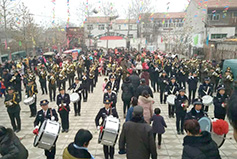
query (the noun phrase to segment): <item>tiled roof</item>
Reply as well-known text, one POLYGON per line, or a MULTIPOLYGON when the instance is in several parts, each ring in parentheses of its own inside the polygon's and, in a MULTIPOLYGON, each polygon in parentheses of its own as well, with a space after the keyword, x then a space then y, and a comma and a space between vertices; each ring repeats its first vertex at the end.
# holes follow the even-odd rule
MULTIPOLYGON (((109 17, 90 17, 84 22, 87 23, 109 23, 110 21, 109 22, 109 17)), ((117 20, 112 20, 113 23, 122 24, 124 24, 129 23, 129 20, 127 19, 115 19, 117 20)), ((137 23, 136 22, 136 20, 134 19, 130 19, 130 23, 137 23)))
POLYGON ((185 12, 169 12, 167 13, 149 13, 141 14, 142 17, 147 17, 157 19, 168 19, 172 18, 170 19, 180 18, 184 18, 186 14, 185 12))

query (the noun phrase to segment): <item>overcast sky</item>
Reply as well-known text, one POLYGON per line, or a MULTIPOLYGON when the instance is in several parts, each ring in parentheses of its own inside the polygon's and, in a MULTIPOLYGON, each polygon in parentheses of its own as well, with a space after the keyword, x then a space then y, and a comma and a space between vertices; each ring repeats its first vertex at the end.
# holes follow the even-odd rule
MULTIPOLYGON (((55 23, 58 23, 58 21, 62 21, 66 22, 67 20, 68 15, 67 10, 67 0, 56 0, 56 5, 52 4, 52 0, 14 0, 16 1, 12 3, 16 3, 20 1, 25 3, 33 14, 37 23, 41 23, 52 24, 53 18, 53 7, 55 7, 55 23)), ((165 12, 167 11, 167 7, 169 6, 169 12, 176 12, 183 11, 188 4, 188 0, 152 0, 152 5, 156 6, 155 7, 156 12, 165 12), (170 2, 168 5, 166 4, 170 2)), ((102 2, 111 2, 113 5, 118 11, 119 15, 119 19, 126 19, 126 17, 124 13, 124 9, 128 7, 131 0, 88 0, 88 2, 94 6, 99 10, 99 6, 100 8, 102 2)), ((76 24, 80 25, 83 21, 81 20, 84 15, 85 14, 78 11, 77 11, 80 6, 80 2, 86 2, 87 0, 69 0, 70 10, 70 21, 76 24)))

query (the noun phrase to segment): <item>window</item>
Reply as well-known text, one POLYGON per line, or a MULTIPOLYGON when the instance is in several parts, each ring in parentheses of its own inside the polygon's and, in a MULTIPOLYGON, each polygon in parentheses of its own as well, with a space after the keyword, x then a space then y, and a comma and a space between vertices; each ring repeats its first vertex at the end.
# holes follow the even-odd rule
POLYGON ((227 36, 227 34, 211 34, 211 39, 220 39, 228 37, 227 36))
POLYGON ((121 30, 121 25, 118 25, 118 29, 121 30))
POLYGON ((93 25, 91 24, 89 25, 87 25, 87 29, 89 30, 93 30, 93 25))
POLYGON ((109 29, 111 30, 112 28, 112 24, 108 24, 109 29))
POLYGON ((129 25, 129 29, 132 29, 132 26, 134 25, 129 25))
POLYGON ((234 12, 233 15, 235 17, 237 17, 237 12, 234 12))
POLYGON ((129 38, 133 38, 133 34, 129 34, 128 36, 129 38))
POLYGON ((220 19, 220 14, 209 14, 208 16, 208 20, 213 21, 219 21, 220 19))
POLYGON ((98 30, 104 30, 104 24, 99 24, 98 26, 98 30))

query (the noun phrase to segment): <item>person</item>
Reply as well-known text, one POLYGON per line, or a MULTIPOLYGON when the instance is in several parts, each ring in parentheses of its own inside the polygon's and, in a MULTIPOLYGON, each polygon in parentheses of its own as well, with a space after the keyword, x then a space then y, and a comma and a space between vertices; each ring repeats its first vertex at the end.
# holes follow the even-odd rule
POLYGON ((140 79, 138 75, 136 74, 136 70, 133 70, 132 73, 133 74, 129 76, 129 78, 133 86, 133 92, 136 92, 137 89, 140 84, 140 79))
POLYGON ((179 90, 179 94, 176 98, 175 100, 176 114, 176 127, 177 133, 178 135, 183 134, 184 134, 183 128, 185 116, 187 111, 188 103, 188 99, 186 95, 185 94, 185 87, 179 90))
POLYGON ((227 105, 229 98, 229 96, 225 93, 225 89, 224 85, 220 85, 217 89, 217 93, 216 98, 215 96, 213 100, 214 108, 214 114, 215 118, 220 119, 221 119, 225 120, 227 105))
POLYGON ((154 104, 154 100, 150 97, 149 93, 145 90, 143 91, 141 96, 139 96, 138 101, 138 105, 143 107, 144 112, 143 116, 145 121, 149 124, 150 124, 150 120, 153 114, 153 109, 152 105, 154 104))
POLYGON ((155 142, 152 130, 152 127, 144 121, 143 116, 143 108, 140 106, 135 106, 134 109, 133 114, 133 118, 129 121, 124 123, 123 126, 122 131, 119 138, 119 154, 126 154, 127 159, 150 159, 150 155, 152 159, 157 159, 156 145, 155 142))
POLYGON ((150 75, 147 69, 143 69, 142 73, 141 74, 141 79, 145 79, 145 83, 148 87, 149 85, 149 83, 150 75))
POLYGON ((130 107, 131 98, 133 97, 133 88, 131 83, 128 77, 126 77, 123 83, 121 88, 122 90, 122 95, 123 107, 124 119, 126 116, 126 109, 128 110, 130 107))
POLYGON ((26 94, 25 98, 33 97, 34 99, 34 103, 30 105, 29 105, 31 113, 30 117, 35 117, 37 112, 36 104, 37 102, 37 94, 38 92, 37 87, 34 83, 34 80, 33 79, 29 79, 28 82, 28 84, 26 88, 26 94))
POLYGON ((48 84, 49 90, 50 102, 55 101, 56 91, 56 86, 57 88, 56 84, 56 80, 55 75, 53 71, 51 71, 49 76, 48 77, 48 82, 49 80, 48 84))
POLYGON ((10 81, 12 77, 12 76, 7 69, 4 69, 3 71, 3 75, 2 76, 5 87, 7 88, 9 88, 7 87, 11 85, 10 81))
POLYGON ((154 114, 151 119, 152 122, 153 120, 152 127, 154 137, 154 141, 156 138, 156 134, 158 134, 158 149, 161 149, 162 134, 166 133, 165 132, 165 128, 167 128, 166 122, 165 122, 163 117, 160 115, 161 111, 159 108, 155 108, 154 113, 154 114))
MULTIPOLYGON (((202 98, 203 96, 208 95, 212 96, 213 90, 213 86, 214 85, 210 84, 210 79, 211 78, 207 77, 205 78, 204 79, 204 83, 200 85, 198 92, 199 96, 200 97, 202 98)), ((207 112, 208 112, 209 108, 209 106, 205 106, 204 111, 207 112)))
POLYGON ((192 73, 190 73, 187 81, 188 85, 189 95, 188 100, 189 98, 189 104, 192 103, 195 98, 197 87, 198 82, 198 78, 196 72, 192 73))
POLYGON ((202 99, 200 98, 198 98, 194 100, 193 104, 193 108, 187 113, 186 112, 185 120, 194 119, 198 120, 207 115, 204 113, 202 99))
POLYGON ((70 143, 64 150, 63 155, 63 159, 94 159, 94 157, 89 153, 88 148, 90 142, 93 137, 90 131, 89 130, 81 129, 76 133, 75 139, 74 137, 74 142, 70 143))
MULTIPOLYGON (((177 84, 175 76, 172 76, 170 79, 170 81, 168 85, 167 85, 165 90, 166 90, 165 94, 166 96, 171 95, 176 95, 178 93, 179 87, 178 82, 177 84)), ((169 118, 173 117, 174 118, 175 109, 175 105, 168 104, 168 112, 169 118)))
POLYGON ((179 79, 177 79, 180 86, 181 87, 185 87, 186 89, 186 74, 184 70, 183 71, 183 67, 180 67, 178 72, 177 77, 179 79))
POLYGON ((134 107, 138 105, 138 101, 137 97, 132 97, 131 100, 131 104, 132 106, 128 109, 126 117, 126 122, 131 120, 132 119, 132 115, 134 107))
POLYGON ((102 90, 105 94, 107 91, 105 88, 107 84, 108 80, 107 78, 104 78, 104 83, 102 85, 102 90))
POLYGON ((47 79, 46 81, 47 73, 43 67, 41 67, 39 74, 39 80, 42 91, 42 96, 45 92, 47 96, 48 93, 47 88, 46 84, 47 86, 47 79))
POLYGON ((67 134, 69 130, 69 114, 70 108, 69 106, 70 102, 70 98, 69 94, 65 93, 65 91, 62 86, 59 90, 60 94, 58 95, 57 96, 56 104, 58 105, 58 112, 59 112, 62 124, 62 133, 66 132, 67 134))
POLYGON ((81 104, 82 94, 81 96, 83 89, 80 83, 78 82, 80 82, 78 78, 76 76, 75 80, 75 84, 74 82, 73 85, 68 89, 71 90, 72 88, 72 92, 75 93, 75 92, 78 93, 79 97, 79 101, 72 104, 74 104, 74 112, 76 117, 77 115, 80 116, 81 108, 81 104))
POLYGON ((107 93, 104 93, 104 96, 103 101, 107 100, 108 98, 110 100, 111 104, 112 107, 116 107, 117 100, 117 96, 115 92, 111 90, 111 87, 109 86, 105 89, 107 89, 107 93))
POLYGON ((235 82, 235 86, 234 90, 235 88, 234 92, 230 98, 230 99, 228 103, 227 115, 230 122, 230 123, 234 129, 233 135, 235 140, 236 140, 237 143, 237 82, 235 82))
MULTIPOLYGON (((105 120, 106 117, 110 115, 112 115, 114 117, 119 118, 118 114, 115 107, 111 107, 110 104, 111 103, 109 99, 105 99, 104 103, 104 107, 100 109, 96 116, 95 120, 95 124, 98 130, 100 130, 100 126, 102 126, 104 124, 105 120), (99 121, 102 117, 102 121, 100 124, 99 121)), ((105 159, 109 159, 110 156, 110 159, 113 159, 114 157, 114 147, 110 146, 103 145, 103 148, 105 159)))
POLYGON ((5 128, 5 127, 0 125, 0 151, 1 159, 27 159, 28 157, 28 151, 20 141, 19 139, 10 128, 5 128))
POLYGON ((22 98, 21 87, 21 76, 18 71, 15 71, 14 73, 14 77, 13 75, 11 81, 13 87, 16 93, 17 91, 21 102, 22 98))
MULTIPOLYGON (((48 107, 49 102, 47 101, 49 100, 42 100, 41 102, 40 100, 40 105, 42 109, 38 111, 36 117, 34 121, 34 127, 35 127, 33 131, 34 134, 37 135, 38 135, 39 126, 37 125, 42 125, 44 121, 48 119, 54 121, 58 121, 58 116, 56 110, 48 107)), ((54 146, 50 149, 52 150, 45 150, 45 155, 47 158, 48 159, 53 159, 55 158, 56 150, 56 145, 52 145, 54 146)))
POLYGON ((1 89, 0 93, 0 97, 2 97, 3 94, 5 97, 5 92, 6 88, 4 84, 4 79, 0 77, 0 89, 1 89))
POLYGON ((11 124, 13 128, 14 132, 18 133, 21 129, 21 124, 20 111, 21 109, 19 104, 20 102, 20 97, 18 93, 19 92, 14 92, 14 90, 12 86, 9 86, 8 88, 8 92, 5 97, 5 101, 4 102, 7 108, 7 111, 11 121, 11 124), (17 125, 16 123, 17 121, 17 125))
POLYGON ((108 88, 109 87, 110 87, 112 91, 116 92, 117 94, 117 86, 118 84, 116 80, 116 76, 115 75, 111 75, 108 82, 107 83, 105 87, 106 91, 108 88))
POLYGON ((87 102, 88 95, 88 91, 89 87, 88 86, 88 77, 86 72, 84 72, 81 81, 82 79, 82 83, 83 93, 82 91, 83 98, 83 102, 87 102))
POLYGON ((183 143, 184 149, 183 147, 182 159, 194 159, 192 158, 199 159, 221 159, 218 148, 217 144, 213 141, 211 136, 209 132, 205 131, 204 131, 200 133, 200 126, 197 120, 187 120, 186 122, 185 120, 184 128, 187 133, 187 136, 184 137, 183 143))
POLYGON ((161 68, 157 66, 159 65, 156 64, 152 65, 153 64, 149 64, 153 67, 150 68, 150 74, 151 86, 153 87, 153 91, 156 92, 156 91, 159 92, 160 83, 159 78, 160 78, 159 75, 161 72, 161 68))
POLYGON ((141 80, 141 83, 138 87, 136 92, 135 93, 136 97, 138 97, 143 94, 141 93, 145 90, 147 90, 148 94, 149 92, 150 97, 154 98, 153 97, 153 94, 151 89, 149 85, 146 85, 146 81, 143 77, 141 80))

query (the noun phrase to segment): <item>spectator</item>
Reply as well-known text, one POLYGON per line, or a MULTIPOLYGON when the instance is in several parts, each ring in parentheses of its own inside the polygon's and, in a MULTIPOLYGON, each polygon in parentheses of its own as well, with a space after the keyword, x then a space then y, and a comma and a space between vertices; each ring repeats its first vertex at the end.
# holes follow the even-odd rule
POLYGON ((151 89, 149 85, 146 85, 146 81, 143 77, 141 80, 141 84, 140 85, 137 89, 136 93, 136 97, 139 97, 142 93, 145 89, 153 99, 153 94, 151 89))
POLYGON ((200 133, 200 126, 197 120, 187 120, 184 125, 184 128, 187 133, 187 136, 185 137, 184 138, 182 159, 218 159, 222 158, 220 157, 218 147, 216 143, 212 140, 210 132, 204 131, 200 133))
POLYGON ((137 89, 140 84, 140 79, 136 73, 136 70, 133 70, 132 73, 133 74, 129 76, 129 78, 133 86, 133 92, 136 92, 137 89))
POLYGON ((132 115, 134 108, 134 107, 138 105, 138 99, 136 97, 132 97, 131 101, 132 107, 130 107, 127 113, 126 118, 126 122, 131 120, 132 119, 132 115))

